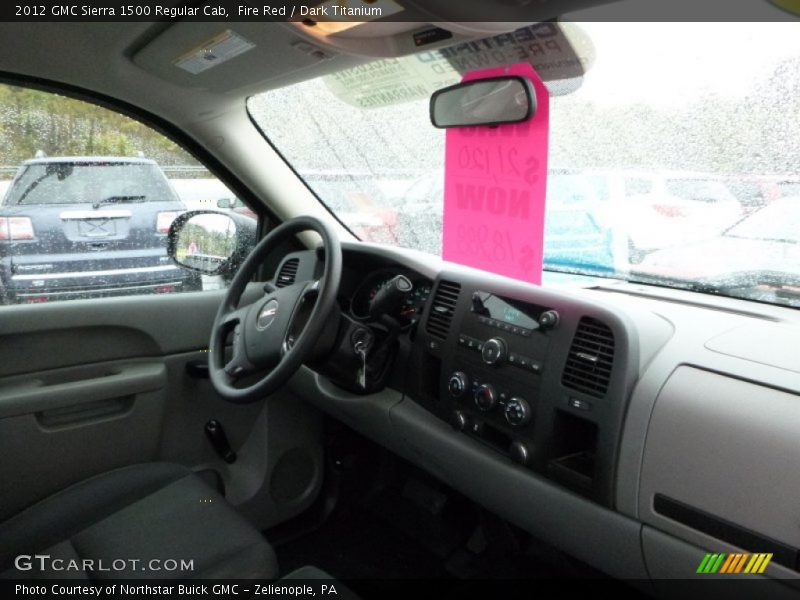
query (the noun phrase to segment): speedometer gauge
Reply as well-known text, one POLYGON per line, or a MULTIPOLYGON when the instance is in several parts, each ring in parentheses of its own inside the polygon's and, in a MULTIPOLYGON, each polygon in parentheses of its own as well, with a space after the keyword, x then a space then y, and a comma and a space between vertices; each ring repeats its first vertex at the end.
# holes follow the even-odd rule
MULTIPOLYGON (((351 297, 351 313, 353 317, 364 320, 369 317, 370 304, 380 290, 399 273, 391 270, 382 270, 369 275, 351 297)), ((413 288, 395 314, 389 315, 396 319, 403 325, 410 324, 419 317, 431 291, 431 284, 425 280, 411 278, 413 288)))

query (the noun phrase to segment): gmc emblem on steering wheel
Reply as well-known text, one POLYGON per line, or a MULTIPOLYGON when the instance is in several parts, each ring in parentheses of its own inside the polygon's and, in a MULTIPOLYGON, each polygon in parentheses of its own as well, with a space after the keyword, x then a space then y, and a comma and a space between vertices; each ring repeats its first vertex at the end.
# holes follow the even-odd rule
POLYGON ((278 309, 278 302, 273 299, 266 303, 261 309, 258 315, 256 326, 258 330, 263 330, 270 326, 274 320, 278 309))

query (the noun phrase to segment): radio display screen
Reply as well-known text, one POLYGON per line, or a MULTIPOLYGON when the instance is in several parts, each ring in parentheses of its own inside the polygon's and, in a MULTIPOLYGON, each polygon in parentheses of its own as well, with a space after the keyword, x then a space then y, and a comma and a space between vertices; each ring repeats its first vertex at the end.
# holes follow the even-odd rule
POLYGON ((503 298, 491 293, 478 291, 473 294, 473 301, 472 312, 485 317, 503 322, 513 326, 534 330, 539 328, 538 317, 545 309, 534 306, 521 301, 503 298))

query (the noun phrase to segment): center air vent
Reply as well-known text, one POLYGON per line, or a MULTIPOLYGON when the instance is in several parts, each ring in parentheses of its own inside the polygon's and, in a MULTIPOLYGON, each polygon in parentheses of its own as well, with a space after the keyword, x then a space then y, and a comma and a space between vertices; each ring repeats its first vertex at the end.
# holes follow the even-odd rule
POLYGON ((288 286, 294 283, 297 274, 299 263, 299 258, 293 258, 284 262, 280 269, 275 282, 276 287, 280 288, 288 286))
POLYGON ((440 281, 433 299, 429 316, 426 325, 426 329, 429 334, 440 339, 446 339, 449 332, 451 322, 454 314, 461 288, 460 284, 453 282, 441 280, 440 281))
POLYGON ((600 398, 604 396, 608 388, 613 363, 615 343, 613 333, 610 328, 599 320, 589 317, 583 317, 580 321, 569 352, 562 378, 562 384, 566 387, 600 398))

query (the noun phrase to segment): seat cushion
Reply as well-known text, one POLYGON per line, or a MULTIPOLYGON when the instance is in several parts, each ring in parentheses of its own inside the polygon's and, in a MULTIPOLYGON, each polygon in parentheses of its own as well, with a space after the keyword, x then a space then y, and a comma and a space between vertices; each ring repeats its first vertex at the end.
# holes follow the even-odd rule
POLYGON ((232 508, 220 494, 183 466, 167 463, 149 463, 118 469, 78 483, 38 503, 0 524, 0 577, 78 577, 92 579, 125 578, 273 578, 277 576, 277 564, 273 550, 260 533, 232 508), (39 570, 39 560, 31 570, 17 570, 14 565, 17 555, 50 555, 50 559, 66 559, 60 562, 46 561, 47 569, 39 570), (70 568, 74 564, 84 568, 70 568))

